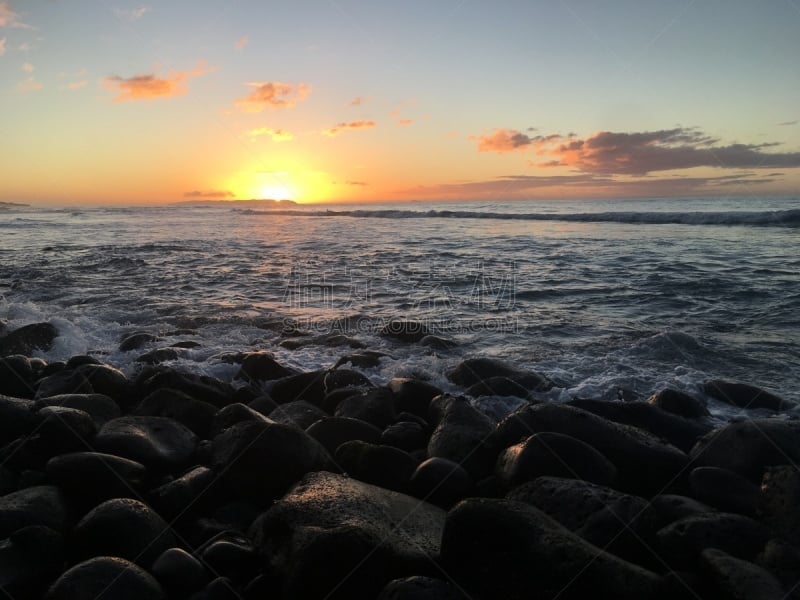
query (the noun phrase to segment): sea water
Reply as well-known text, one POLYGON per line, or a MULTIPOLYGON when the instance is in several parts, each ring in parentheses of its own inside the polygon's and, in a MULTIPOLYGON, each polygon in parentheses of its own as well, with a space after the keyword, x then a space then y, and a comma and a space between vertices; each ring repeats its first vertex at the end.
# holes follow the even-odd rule
MULTIPOLYGON (((372 204, 251 208, 239 204, 192 207, 21 209, 0 212, 0 316, 11 328, 43 320, 54 322, 60 334, 51 350, 39 355, 50 361, 88 353, 133 375, 137 357, 149 349, 192 340, 201 345, 181 352, 177 367, 230 380, 237 368, 225 360, 225 353, 267 349, 282 363, 304 370, 328 367, 353 350, 342 343, 358 343, 387 354, 378 366, 364 372, 378 384, 396 376, 422 377, 450 391, 445 372, 466 356, 492 356, 546 374, 558 384, 547 396, 556 402, 576 398, 641 398, 667 386, 700 396, 702 383, 714 377, 751 383, 790 400, 800 401, 800 198, 745 198, 372 204), (392 319, 415 320, 456 346, 446 349, 396 342, 377 334, 392 319), (120 352, 119 341, 137 330, 155 333, 163 339, 137 351, 120 352)), ((720 418, 732 418, 743 411, 711 401, 712 411, 720 418)))

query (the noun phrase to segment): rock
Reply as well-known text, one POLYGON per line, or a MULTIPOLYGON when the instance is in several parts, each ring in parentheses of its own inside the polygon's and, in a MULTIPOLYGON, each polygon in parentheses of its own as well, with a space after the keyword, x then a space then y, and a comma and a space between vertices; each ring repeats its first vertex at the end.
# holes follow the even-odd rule
POLYGON ((684 496, 671 494, 662 494, 654 496, 651 500, 651 505, 657 514, 661 528, 680 519, 687 517, 716 512, 716 510, 709 506, 692 498, 684 496))
MULTIPOLYGON (((91 392, 105 395, 110 397, 122 406, 128 403, 131 392, 131 384, 122 372, 116 369, 106 365, 88 364, 83 364, 75 369, 75 373, 92 387, 91 392)), ((65 393, 77 393, 78 390, 65 390, 65 393)))
POLYGON ((162 341, 162 338, 146 332, 138 332, 126 336, 122 340, 119 346, 119 351, 126 352, 133 350, 137 350, 149 343, 162 341))
POLYGON ((81 366, 87 364, 100 365, 102 364, 99 360, 94 357, 87 355, 77 355, 69 358, 64 366, 68 370, 72 369, 76 369, 81 366))
POLYGON ((335 454, 336 450, 341 444, 353 440, 360 440, 368 443, 379 444, 381 439, 381 430, 370 424, 356 419, 341 417, 333 417, 319 420, 306 429, 306 433, 320 443, 331 455, 335 454))
POLYGON ((152 392, 147 396, 131 411, 131 415, 142 416, 152 416, 165 417, 175 420, 189 429, 201 439, 208 439, 212 425, 218 410, 214 405, 193 398, 185 393, 168 388, 162 388, 152 392))
POLYGON ((284 583, 283 597, 299 600, 324 598, 337 599, 373 599, 388 582, 398 577, 427 573, 439 555, 439 545, 445 518, 444 511, 414 498, 330 473, 314 473, 307 476, 286 495, 256 520, 249 532, 269 570, 282 574, 284 583))
POLYGON ((647 401, 650 404, 675 415, 687 418, 702 418, 710 415, 706 406, 701 400, 682 392, 670 388, 666 388, 650 396, 647 401))
POLYGON ((734 600, 784 600, 786 595, 782 585, 770 572, 752 563, 734 557, 720 550, 712 548, 707 548, 701 552, 702 561, 715 585, 718 591, 716 597, 734 600))
POLYGON ((91 449, 93 439, 97 430, 94 420, 89 414, 81 410, 59 406, 48 406, 39 410, 37 414, 41 420, 36 432, 38 439, 37 447, 47 456, 51 456, 67 452, 91 449))
POLYGON ((151 416, 125 416, 107 422, 98 433, 95 439, 95 445, 98 451, 116 455, 139 462, 149 469, 159 472, 163 471, 172 472, 188 465, 193 457, 197 443, 197 437, 185 426, 170 418, 151 416))
POLYGON ((189 520, 212 509, 219 504, 226 495, 225 491, 219 482, 217 474, 207 467, 198 466, 176 479, 162 485, 151 491, 149 497, 153 508, 166 518, 173 522, 180 519, 181 523, 189 520))
POLYGON ((441 579, 422 576, 413 576, 405 578, 396 579, 388 583, 376 600, 460 600, 464 598, 453 585, 441 579))
POLYGON ((392 447, 366 443, 358 440, 342 443, 335 452, 335 461, 347 474, 361 481, 391 490, 402 492, 406 492, 411 478, 419 462, 406 452, 392 447))
POLYGON ((706 394, 724 403, 739 407, 752 409, 761 408, 777 411, 782 411, 797 407, 794 403, 786 401, 777 396, 759 388, 747 384, 720 380, 711 380, 704 384, 703 389, 706 394))
POLYGON ((13 440, 31 433, 40 420, 33 412, 34 403, 30 401, 22 399, 0 396, 0 447, 13 440))
POLYGON ((419 345, 427 347, 435 351, 446 351, 457 347, 458 343, 453 340, 434 335, 427 335, 419 340, 419 345))
POLYGON ((365 389, 374 387, 374 384, 365 376, 359 372, 348 369, 334 369, 326 372, 323 382, 326 395, 338 389, 347 388, 358 388, 365 389))
POLYGON ((763 548, 769 537, 765 528, 758 522, 745 516, 728 513, 707 513, 680 519, 658 531, 657 538, 664 551, 662 555, 672 564, 681 565, 691 565, 705 548, 715 548, 746 560, 752 560, 763 548))
POLYGON ((169 346, 170 348, 187 349, 194 349, 202 347, 202 344, 196 341, 189 340, 185 340, 174 343, 169 346))
POLYGON ((430 403, 433 398, 442 394, 442 391, 437 387, 424 381, 406 378, 394 378, 388 382, 387 387, 394 395, 396 410, 400 412, 408 412, 427 419, 430 403))
POLYGON ((303 400, 320 407, 325 395, 325 389, 324 382, 327 371, 316 371, 291 375, 282 378, 274 382, 269 389, 269 394, 276 403, 282 404, 294 401, 303 400))
POLYGON ((91 394, 65 394, 47 397, 36 401, 35 407, 38 409, 45 406, 58 406, 76 409, 83 411, 90 415, 99 429, 108 421, 122 415, 119 406, 109 397, 102 394, 91 394))
POLYGON ((203 548, 201 554, 202 561, 214 574, 224 576, 236 581, 247 580, 255 576, 260 566, 261 562, 256 551, 247 538, 241 535, 230 533, 224 533, 209 541, 203 548))
POLYGON ((418 342, 423 338, 432 333, 425 324, 416 321, 396 320, 392 320, 381 329, 380 334, 385 337, 389 337, 403 342, 410 343, 418 342))
POLYGON ((443 395, 432 401, 436 406, 433 410, 440 415, 439 421, 430 438, 428 445, 428 456, 446 458, 462 465, 475 481, 492 473, 497 455, 487 442, 494 429, 494 424, 484 415, 471 406, 466 399, 443 395))
POLYGON ((395 447, 408 452, 425 449, 427 445, 429 437, 425 427, 418 422, 406 421, 400 421, 385 428, 381 434, 380 444, 395 447))
POLYGON ((148 573, 131 562, 120 558, 103 556, 93 558, 78 564, 66 571, 52 586, 46 596, 46 600, 165 600, 166 596, 157 581, 148 573))
POLYGON ((202 599, 207 600, 240 600, 241 597, 237 591, 233 582, 228 577, 217 577, 209 583, 203 591, 202 599))
POLYGON ((531 436, 525 441, 504 450, 499 457, 495 472, 501 484, 507 488, 512 488, 541 476, 549 475, 559 477, 580 479, 603 485, 612 485, 616 478, 616 467, 601 454, 591 446, 570 436, 553 432, 542 432, 531 436))
POLYGON ((44 526, 60 533, 66 532, 69 521, 69 513, 63 494, 57 486, 43 485, 23 489, 0 497, 0 539, 5 538, 22 528, 30 526, 44 526))
POLYGON ((245 422, 258 422, 267 424, 273 421, 264 415, 241 403, 233 403, 218 411, 213 420, 210 429, 210 434, 212 438, 221 433, 226 429, 238 423, 245 422))
POLYGON ((350 396, 341 401, 336 409, 335 416, 342 418, 352 418, 367 422, 380 429, 384 428, 394 422, 396 415, 394 407, 394 398, 392 392, 385 388, 377 388, 350 396))
POLYGON ((44 377, 37 382, 36 387, 36 392, 34 396, 37 400, 59 395, 74 394, 92 394, 94 390, 90 383, 81 375, 74 370, 69 369, 65 369, 44 377))
POLYGON ((0 593, 12 599, 40 598, 45 590, 47 583, 59 575, 63 568, 64 558, 64 540, 60 534, 44 526, 29 526, 16 531, 8 539, 0 540, 0 593))
POLYGON ((199 401, 206 402, 218 408, 222 408, 231 402, 236 390, 230 385, 211 377, 180 372, 162 367, 149 367, 141 372, 134 385, 138 398, 143 398, 159 389, 167 388, 179 391, 199 401))
POLYGON ((592 544, 634 563, 660 568, 662 563, 651 549, 658 524, 657 515, 645 499, 619 492, 610 488, 580 480, 551 477, 540 477, 513 490, 507 495, 507 499, 523 502, 536 507, 567 528, 592 544))
POLYGON ((690 456, 695 466, 711 466, 731 470, 741 474, 755 482, 760 482, 765 469, 770 466, 797 464, 800 460, 800 421, 789 421, 778 419, 749 419, 725 424, 704 435, 691 450, 690 456))
POLYGON ((146 504, 129 498, 114 498, 101 503, 84 516, 76 526, 73 533, 75 551, 78 557, 86 559, 95 556, 113 556, 129 560, 144 568, 149 568, 164 551, 176 545, 177 540, 166 522, 146 504))
POLYGON ((247 354, 243 361, 240 370, 236 376, 237 379, 244 379, 252 381, 264 381, 275 380, 295 374, 295 371, 281 365, 269 354, 265 352, 247 354))
POLYGON ((469 387, 494 377, 504 377, 519 384, 529 391, 546 391, 552 387, 553 383, 543 375, 533 372, 523 371, 491 358, 473 358, 464 360, 446 375, 451 382, 464 387, 469 387))
POLYGON ((0 357, 0 395, 5 395, 17 398, 21 398, 30 399, 34 397, 34 385, 35 375, 30 361, 27 357, 20 355, 10 355, 12 356, 0 357))
POLYGON ((280 405, 270 413, 269 419, 275 422, 293 426, 298 428, 304 430, 317 421, 328 416, 323 410, 314 405, 302 400, 280 405))
POLYGON ((320 407, 327 415, 333 415, 344 400, 350 397, 363 393, 365 390, 362 388, 340 388, 324 394, 320 407))
POLYGON ((492 443, 499 448, 504 448, 519 442, 534 433, 549 431, 572 436, 592 446, 614 464, 618 471, 617 488, 630 492, 646 494, 663 493, 667 487, 674 485, 688 462, 685 453, 640 429, 606 420, 587 411, 569 405, 548 403, 523 407, 498 424, 492 443))
POLYGON ((712 430, 712 426, 696 420, 691 420, 671 414, 651 404, 639 402, 628 402, 593 400, 573 400, 569 404, 615 422, 643 429, 666 441, 685 452, 689 452, 699 438, 712 430))
POLYGON ((137 357, 134 362, 153 365, 176 360, 181 356, 177 349, 170 347, 166 348, 159 348, 150 351, 137 357))
POLYGON ((775 535, 783 538, 800 548, 800 474, 796 465, 769 468, 765 474, 760 490, 761 497, 758 507, 758 514, 761 521, 773 531, 775 535))
POLYGON ((767 542, 763 551, 758 557, 757 563, 776 576, 782 584, 790 593, 786 596, 787 600, 795 600, 799 597, 798 590, 800 583, 800 551, 797 547, 778 539, 772 539, 767 542))
POLYGON ((597 548, 569 531, 542 512, 526 504, 504 500, 471 498, 461 502, 448 513, 442 540, 442 567, 469 596, 478 600, 502 598, 506 600, 527 599, 532 597, 569 599, 588 598, 612 598, 638 600, 657 596, 661 581, 657 575, 597 548))
POLYGON ((757 504, 759 500, 760 490, 757 486, 738 473, 724 469, 713 467, 698 467, 691 471, 689 477, 689 484, 693 496, 701 501, 725 512, 732 512, 748 516, 755 516, 757 504))
POLYGON ((334 369, 338 369, 339 366, 350 363, 353 367, 364 368, 373 368, 380 365, 380 359, 387 356, 385 353, 367 350, 366 351, 345 355, 338 360, 334 366, 334 369))
POLYGON ((75 452, 53 457, 46 463, 46 471, 49 478, 71 496, 83 498, 95 505, 99 502, 116 497, 124 497, 139 498, 147 472, 144 466, 137 462, 117 456, 94 452, 75 452))
POLYGON ((501 376, 493 376, 478 382, 469 387, 466 391, 466 394, 475 398, 486 396, 511 396, 519 398, 526 399, 530 396, 530 393, 525 387, 509 378, 501 376))
POLYGON ((58 334, 57 329, 50 323, 36 323, 24 326, 5 334, 0 340, 0 357, 5 357, 13 355, 18 355, 31 356, 36 350, 47 351, 51 349, 54 341, 58 334))
POLYGON ((173 596, 186 596, 193 592, 205 586, 208 580, 208 574, 204 566, 193 556, 181 548, 174 547, 166 550, 156 559, 151 569, 152 573, 167 593, 173 596))
POLYGON ((268 394, 262 394, 246 404, 251 409, 267 417, 278 405, 268 394))
POLYGON ((415 470, 411 477, 409 488, 413 495, 423 500, 444 508, 449 508, 469 494, 474 489, 474 483, 468 472, 459 464, 444 458, 434 457, 422 462, 415 470))
POLYGON ((308 472, 325 469, 331 467, 331 458, 323 446, 308 434, 290 426, 274 423, 245 422, 234 425, 215 437, 213 441, 213 463, 223 482, 240 497, 251 501, 260 506, 278 497, 290 486, 308 472))

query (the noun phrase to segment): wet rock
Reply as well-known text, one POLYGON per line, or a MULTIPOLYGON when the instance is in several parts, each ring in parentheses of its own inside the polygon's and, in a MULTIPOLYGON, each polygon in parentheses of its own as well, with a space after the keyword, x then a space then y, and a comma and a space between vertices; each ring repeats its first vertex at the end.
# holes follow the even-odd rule
POLYGON ((395 578, 418 574, 427 574, 438 557, 440 540, 445 517, 444 511, 411 497, 329 473, 314 473, 307 476, 284 497, 258 518, 249 532, 269 569, 283 575, 283 597, 301 600, 314 598, 372 600, 388 582, 395 578))
POLYGON ((166 550, 176 545, 177 540, 166 522, 147 505, 139 501, 127 498, 114 498, 101 503, 84 516, 76 526, 73 535, 76 554, 81 558, 89 558, 93 556, 116 556, 133 562, 147 569, 166 550))
POLYGON ((799 597, 798 588, 800 584, 800 549, 780 539, 773 539, 768 541, 762 553, 758 556, 757 563, 776 576, 787 591, 792 591, 785 598, 795 600, 799 597))
POLYGON ((342 401, 352 396, 360 394, 364 392, 364 388, 349 388, 345 387, 334 390, 325 394, 321 403, 320 407, 327 415, 331 415, 335 413, 342 401))
POLYGON ((151 416, 166 417, 174 420, 185 426, 201 439, 207 438, 218 409, 213 405, 196 399, 182 392, 168 388, 162 388, 152 392, 134 407, 131 414, 138 416, 151 416))
POLYGON ((683 392, 669 388, 666 388, 650 396, 647 401, 650 404, 675 415, 687 418, 700 418, 711 415, 710 414, 704 402, 683 392))
POLYGON ((428 456, 433 457, 441 457, 459 463, 469 472, 473 479, 478 480, 492 473, 497 453, 488 445, 488 440, 494 429, 494 423, 484 415, 471 406, 466 399, 443 395, 432 401, 432 410, 438 417, 438 423, 431 436, 428 445, 428 456))
POLYGON ((237 379, 244 379, 252 381, 264 381, 275 380, 295 374, 295 371, 281 365, 269 354, 265 352, 247 354, 243 361, 239 372, 236 376, 237 379))
POLYGON ((400 412, 409 412, 427 419, 430 403, 433 398, 442 394, 442 391, 437 387, 427 382, 415 379, 405 378, 394 378, 388 382, 387 387, 394 394, 396 410, 400 412))
POLYGON ((36 431, 37 445, 42 453, 49 456, 67 452, 91 449, 91 444, 97 430, 94 420, 89 414, 81 410, 59 406, 47 406, 38 411, 40 423, 36 431))
POLYGON ((363 368, 373 368, 380 365, 380 359, 389 355, 381 352, 367 350, 365 351, 346 355, 340 358, 335 365, 333 369, 338 369, 338 367, 345 364, 349 364, 354 367, 363 368))
POLYGON ((202 347, 202 345, 198 342, 190 340, 184 340, 186 341, 181 341, 174 343, 170 345, 171 348, 186 349, 193 349, 202 347))
POLYGON ((422 576, 412 576, 405 578, 393 580, 382 590, 377 600, 460 600, 464 598, 453 585, 441 579, 422 576))
POLYGON ((419 345, 427 347, 435 351, 446 351, 457 347, 458 343, 453 340, 434 335, 426 335, 419 340, 419 345))
POLYGON ((185 596, 203 587, 208 582, 208 574, 202 563, 193 556, 181 548, 174 547, 166 550, 156 559, 152 567, 151 572, 159 582, 166 592, 173 596, 185 596))
POLYGON ((324 447, 311 436, 296 428, 276 423, 245 422, 234 425, 215 437, 213 441, 213 462, 215 469, 229 488, 241 498, 247 499, 258 505, 263 505, 279 496, 291 485, 308 472, 326 469, 331 465, 331 459, 324 447))
POLYGON ((159 513, 171 521, 181 519, 181 523, 202 514, 221 503, 222 499, 227 495, 219 482, 217 474, 207 467, 198 466, 177 478, 152 490, 149 495, 150 503, 159 513))
POLYGON ((800 548, 800 475, 796 465, 776 467, 768 469, 763 479, 760 491, 760 501, 758 507, 758 513, 760 520, 772 530, 776 536, 781 537, 800 548))
POLYGON ((461 465, 445 458, 433 457, 422 462, 415 470, 410 479, 409 488, 412 494, 417 497, 440 507, 449 508, 472 492, 474 487, 474 483, 468 472, 461 465))
POLYGON ((217 577, 208 584, 203 591, 202 596, 203 600, 240 600, 241 597, 234 584, 228 577, 217 577))
POLYGON ((166 348, 159 348, 150 351, 137 357, 134 362, 153 365, 176 360, 181 356, 177 349, 170 347, 166 348))
POLYGON ((391 490, 405 492, 418 463, 412 456, 400 449, 353 440, 340 445, 335 452, 336 463, 349 475, 361 481, 391 490))
POLYGON ((466 394, 475 398, 486 396, 510 396, 525 399, 531 394, 525 387, 509 378, 501 376, 494 376, 475 383, 466 390, 466 394))
POLYGON ((707 548, 701 552, 702 561, 717 590, 715 597, 733 600, 783 600, 786 596, 783 587, 779 581, 768 571, 752 563, 737 558, 720 550, 712 548, 707 548))
POLYGON ((661 579, 653 573, 623 560, 592 545, 566 529, 544 513, 526 504, 504 500, 471 498, 461 502, 448 513, 442 540, 442 566, 469 595, 477 600, 501 598, 509 600, 526 599, 533 597, 569 599, 588 598, 614 598, 636 600, 657 596, 661 579))
POLYGON ((765 469, 770 466, 793 464, 800 462, 800 421, 788 421, 777 419, 749 419, 724 424, 703 436, 691 450, 690 456, 695 466, 711 466, 731 470, 741 474, 755 482, 760 482, 765 469))
POLYGON ((21 327, 5 334, 0 340, 0 357, 15 355, 31 356, 37 351, 47 351, 51 349, 54 341, 58 334, 57 328, 50 323, 36 323, 21 327))
POLYGON ((109 397, 102 394, 62 394, 37 400, 35 405, 37 409, 47 406, 57 406, 81 410, 90 415, 98 428, 110 420, 121 416, 121 412, 119 406, 109 397))
POLYGON ((350 396, 340 402, 335 413, 335 417, 352 418, 364 421, 382 429, 394 422, 396 415, 394 407, 394 398, 392 392, 385 388, 377 388, 350 396))
POLYGON ((431 334, 431 332, 424 323, 416 321, 396 320, 392 320, 381 329, 380 334, 385 337, 389 337, 403 342, 410 343, 418 342, 426 336, 431 334))
POLYGON ((656 512, 661 527, 665 526, 676 521, 687 517, 716 512, 716 510, 709 506, 692 498, 684 496, 672 494, 662 494, 654 496, 651 500, 651 506, 656 512))
POLYGON ((542 432, 529 437, 525 441, 504 450, 499 457, 495 472, 501 484, 507 488, 512 488, 541 476, 549 475, 559 477, 580 479, 603 485, 612 485, 616 478, 616 467, 601 454, 591 446, 570 436, 553 432, 542 432))
POLYGON ((664 551, 662 555, 672 564, 690 566, 699 556, 705 548, 715 548, 746 560, 752 560, 763 548, 769 538, 767 530, 758 522, 745 516, 728 513, 706 513, 681 519, 657 531, 657 538, 664 551))
POLYGON ((33 402, 26 400, 15 398, 0 396, 0 446, 4 445, 13 440, 30 433, 38 423, 39 419, 33 412, 33 402))
POLYGON ((157 581, 147 572, 129 561, 115 557, 102 556, 90 559, 74 566, 64 573, 52 586, 46 596, 47 600, 165 600, 166 596, 157 581))
POLYGON ((94 452, 75 452, 53 457, 46 463, 46 472, 49 478, 71 496, 83 498, 94 503, 117 497, 126 497, 139 498, 147 472, 144 466, 137 462, 113 455, 94 452))
POLYGON ((42 378, 36 383, 36 392, 34 396, 37 400, 59 395, 74 394, 90 394, 94 392, 94 389, 88 381, 76 371, 71 369, 65 369, 42 378))
POLYGON ((6 538, 17 530, 30 526, 44 526, 59 532, 64 532, 68 526, 69 520, 68 508, 61 490, 57 486, 43 485, 23 489, 0 497, 0 539, 6 538))
POLYGON ((41 597, 46 588, 47 583, 59 575, 63 568, 64 556, 64 542, 62 536, 49 528, 41 526, 30 526, 21 529, 10 535, 8 539, 0 540, 0 592, 10 599, 19 600, 41 597))
POLYGON ((527 438, 534 433, 549 431, 570 435, 592 446, 614 464, 618 471, 617 487, 626 491, 647 494, 663 492, 678 480, 687 463, 687 456, 675 447, 640 429, 610 421, 576 407, 560 404, 541 404, 523 407, 498 424, 492 442, 499 448, 505 448, 527 438))
POLYGON ((759 500, 760 492, 758 487, 740 474, 724 469, 713 467, 699 467, 692 470, 689 476, 689 484, 693 496, 703 502, 723 511, 736 513, 748 516, 755 516, 757 504, 759 500))
POLYGON ((270 413, 269 419, 275 422, 293 426, 304 430, 317 421, 328 416, 324 411, 316 406, 305 401, 300 400, 280 405, 270 413))
POLYGON ((246 536, 226 532, 209 541, 201 550, 201 558, 204 564, 214 573, 238 581, 250 579, 256 574, 260 566, 261 562, 255 549, 246 536))
POLYGON ((319 420, 306 429, 306 433, 317 441, 332 455, 341 444, 353 440, 358 440, 379 445, 381 437, 381 430, 370 424, 356 419, 341 417, 333 417, 319 420))
POLYGON ((279 405, 267 394, 261 394, 246 404, 249 408, 265 416, 268 416, 279 405))
POLYGON ((418 422, 406 421, 399 421, 384 429, 381 435, 381 444, 394 447, 409 452, 426 448, 428 442, 429 436, 425 427, 418 422))
POLYGON ((35 375, 30 361, 27 357, 20 355, 10 355, 12 356, 0 357, 0 395, 5 395, 17 398, 23 398, 30 399, 34 397, 34 387, 35 375))
POLYGON ((65 366, 66 369, 76 369, 81 366, 86 364, 101 365, 102 363, 96 358, 89 355, 77 355, 69 358, 66 363, 65 366))
POLYGON ((786 401, 775 395, 754 386, 742 383, 719 380, 711 380, 704 384, 703 389, 706 394, 724 403, 739 407, 752 409, 761 408, 777 411, 788 410, 797 406, 793 403, 786 401))
POLYGON ((286 376, 274 382, 269 389, 269 394, 276 403, 282 404, 294 401, 303 400, 320 407, 325 395, 325 389, 324 382, 327 371, 320 370, 286 376))
POLYGON ((162 341, 162 338, 146 332, 137 332, 124 337, 120 343, 119 350, 123 352, 127 352, 133 350, 138 350, 147 344, 162 341))
POLYGON ((250 407, 240 403, 233 403, 218 411, 215 416, 211 424, 210 431, 211 437, 215 437, 226 429, 238 423, 247 422, 269 423, 274 421, 250 407))
MULTIPOLYGON (((129 401, 131 393, 131 384, 122 372, 112 367, 100 364, 84 364, 74 369, 77 376, 87 382, 92 388, 90 392, 106 395, 114 400, 122 406, 126 405, 129 401)), ((64 393, 75 393, 79 390, 65 390, 64 393)))
POLYGON ((98 451, 116 455, 139 462, 149 469, 159 472, 163 471, 172 472, 188 465, 193 457, 197 443, 197 437, 185 426, 170 418, 151 416, 125 416, 107 422, 98 433, 95 439, 95 446, 98 451))
POLYGON ((144 398, 156 390, 167 388, 181 392, 199 401, 206 402, 218 408, 222 408, 231 402, 231 398, 235 395, 235 389, 230 385, 211 377, 180 372, 162 367, 149 367, 140 374, 135 383, 135 389, 139 398, 144 398))
POLYGON ((643 429, 667 441, 671 444, 685 452, 690 451, 698 438, 707 433, 712 429, 711 425, 673 415, 651 404, 639 402, 627 402, 592 400, 574 400, 569 404, 615 422, 643 429))
POLYGON ((326 372, 324 379, 324 388, 327 395, 336 390, 344 388, 373 388, 374 384, 365 376, 359 372, 348 369, 334 369, 326 372))
POLYGON ((494 377, 504 377, 519 384, 529 391, 545 391, 551 388, 553 384, 549 379, 540 374, 521 370, 497 360, 489 358, 473 358, 464 360, 446 375, 451 382, 464 387, 469 387, 494 377))

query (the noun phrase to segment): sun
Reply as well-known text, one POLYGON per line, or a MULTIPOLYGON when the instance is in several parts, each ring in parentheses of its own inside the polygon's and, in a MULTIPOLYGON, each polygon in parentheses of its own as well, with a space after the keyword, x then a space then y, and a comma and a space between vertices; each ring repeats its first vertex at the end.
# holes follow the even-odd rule
POLYGON ((292 192, 287 186, 279 185, 267 185, 261 187, 259 193, 261 199, 284 200, 293 200, 293 196, 292 192))

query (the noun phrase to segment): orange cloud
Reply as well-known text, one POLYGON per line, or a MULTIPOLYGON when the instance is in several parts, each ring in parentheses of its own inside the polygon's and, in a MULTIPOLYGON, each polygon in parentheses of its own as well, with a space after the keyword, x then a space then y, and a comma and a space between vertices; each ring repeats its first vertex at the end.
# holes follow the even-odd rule
POLYGON ((400 126, 407 126, 412 124, 414 120, 410 119, 401 119, 397 121, 400 126))
POLYGON ((35 77, 32 76, 17 84, 17 89, 23 92, 34 92, 43 88, 43 84, 35 80, 35 77))
POLYGON ((492 130, 492 133, 479 136, 470 136, 469 140, 478 142, 478 152, 496 152, 501 154, 514 151, 526 149, 532 146, 537 146, 555 141, 564 140, 563 136, 557 134, 548 136, 530 136, 517 130, 511 129, 500 128, 492 130))
POLYGON ((13 11, 11 9, 7 1, 2 1, 0 4, 0 27, 32 29, 32 27, 24 23, 19 20, 19 15, 13 11))
POLYGON ((6 50, 5 43, 6 45, 6 40, 7 39, 4 38, 0 39, 0 56, 2 56, 5 54, 6 50))
POLYGON ((343 122, 338 124, 330 129, 323 131, 323 134, 332 137, 348 130, 367 129, 376 127, 376 123, 373 121, 367 121, 359 120, 361 121, 343 122))
POLYGON ((83 81, 74 82, 67 85, 67 89, 72 90, 76 90, 84 87, 88 85, 88 81, 83 80, 83 81))
POLYGON ((290 108, 306 98, 310 92, 310 86, 302 83, 296 84, 277 82, 253 82, 247 84, 255 89, 249 96, 236 100, 236 106, 245 112, 260 112, 266 108, 290 108))
POLYGON ((349 105, 354 106, 358 106, 365 102, 365 99, 361 97, 355 97, 349 104, 349 105))
POLYGON ((239 50, 243 49, 247 44, 249 40, 249 36, 245 35, 245 36, 238 40, 235 45, 236 49, 239 50))
POLYGON ((119 76, 112 76, 104 79, 105 87, 120 93, 112 101, 116 102, 133 101, 180 96, 186 94, 188 89, 185 83, 188 78, 201 76, 212 70, 202 65, 192 71, 171 71, 167 77, 162 78, 152 74, 141 74, 128 78, 123 78, 119 76))
POLYGON ((267 127, 261 127, 250 131, 248 135, 254 138, 265 135, 269 135, 274 142, 280 142, 289 141, 294 138, 293 134, 282 129, 275 130, 267 127))

